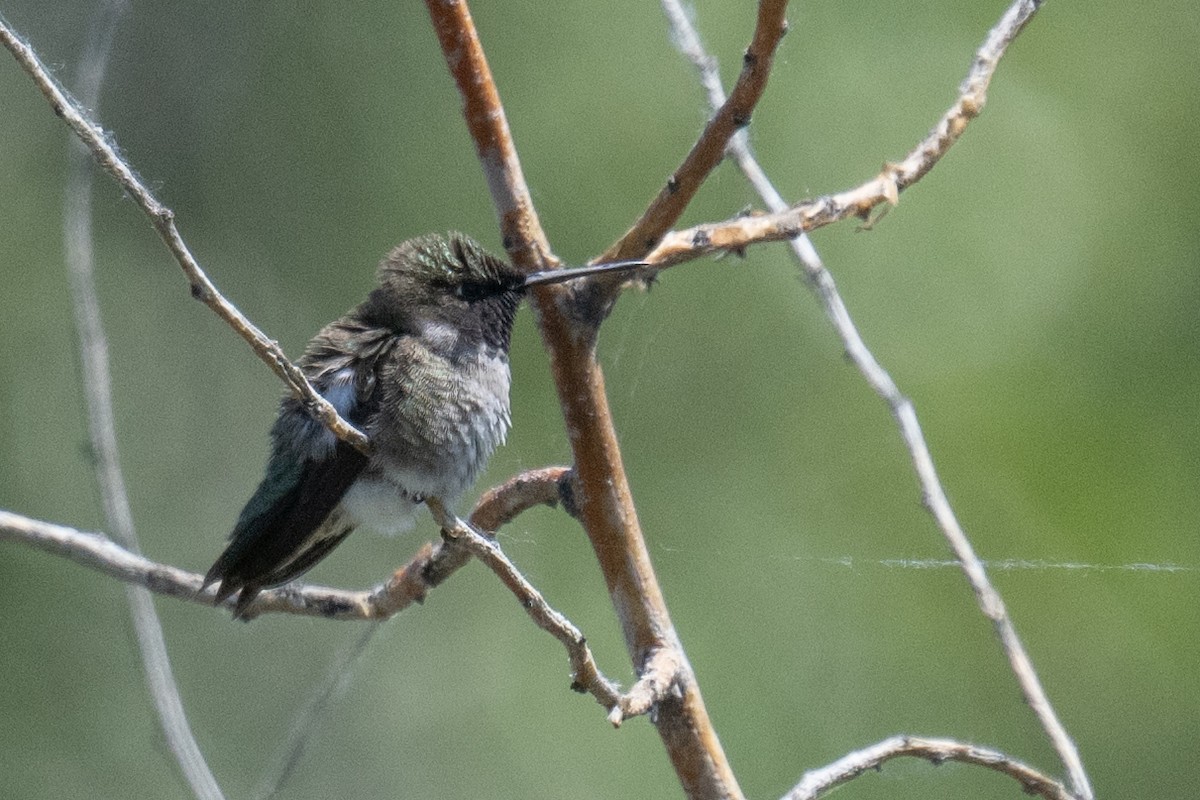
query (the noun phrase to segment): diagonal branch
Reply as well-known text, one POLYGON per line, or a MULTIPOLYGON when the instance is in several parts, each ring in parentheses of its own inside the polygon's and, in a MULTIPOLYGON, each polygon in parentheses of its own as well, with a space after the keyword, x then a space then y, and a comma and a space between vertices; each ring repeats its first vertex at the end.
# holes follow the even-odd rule
POLYGON ((109 136, 83 112, 77 103, 55 81, 33 49, 0 16, 0 43, 9 50, 49 102, 54 113, 65 122, 89 150, 93 158, 143 210, 190 282, 192 296, 206 305, 231 326, 304 404, 307 411, 328 426, 334 434, 365 453, 370 449, 367 437, 339 416, 335 408, 313 389, 299 368, 293 364, 275 341, 271 340, 222 295, 201 268, 177 229, 174 211, 160 203, 121 155, 109 136))
POLYGON ((483 563, 498 576, 538 627, 554 636, 567 650, 573 673, 572 689, 591 692, 602 706, 617 714, 614 724, 618 725, 624 717, 619 688, 600 673, 582 632, 560 612, 550 606, 539 591, 527 580, 503 553, 494 539, 482 534, 471 525, 448 513, 437 500, 430 498, 426 501, 447 538, 483 563))
POLYGON ((642 257, 657 245, 660 239, 679 218, 711 171, 720 163, 731 138, 749 125, 752 113, 763 93, 772 68, 775 50, 787 30, 785 15, 787 0, 760 0, 755 30, 751 43, 744 55, 742 71, 732 92, 718 109, 685 159, 642 215, 622 238, 603 253, 599 261, 610 261, 642 257))
POLYGON ((745 215, 721 222, 705 224, 666 234, 646 259, 656 264, 673 264, 715 251, 738 251, 755 243, 789 240, 802 233, 853 217, 866 219, 874 208, 882 204, 896 204, 900 193, 917 182, 935 166, 959 138, 972 120, 980 114, 986 102, 988 87, 1000 60, 1009 46, 1041 6, 1040 0, 1017 0, 1007 10, 978 51, 957 99, 923 140, 899 162, 886 164, 880 174, 857 187, 836 194, 799 203, 789 208, 772 208, 771 213, 745 215))

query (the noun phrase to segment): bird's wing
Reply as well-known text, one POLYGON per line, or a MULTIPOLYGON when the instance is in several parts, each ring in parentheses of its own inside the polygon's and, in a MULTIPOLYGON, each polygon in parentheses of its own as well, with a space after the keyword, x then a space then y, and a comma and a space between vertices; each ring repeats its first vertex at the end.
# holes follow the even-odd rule
MULTIPOLYGON (((217 596, 219 602, 240 591, 234 615, 240 615, 260 590, 290 581, 311 568, 350 533, 354 526, 337 511, 340 501, 369 463, 369 457, 336 438, 321 422, 311 417, 296 398, 286 398, 272 432, 273 448, 264 478, 242 512, 230 536, 230 544, 205 576, 204 586, 220 581, 217 596)), ((335 406, 342 417, 361 428, 378 409, 376 365, 395 344, 394 334, 367 328, 351 317, 328 325, 310 343, 300 364, 316 389, 335 406)))
POLYGON ((352 528, 333 513, 346 492, 367 465, 369 458, 340 440, 326 457, 296 460, 290 452, 276 452, 270 461, 266 475, 242 513, 230 537, 230 544, 205 576, 205 585, 220 581, 217 596, 219 602, 241 590, 237 608, 242 611, 261 589, 281 584, 301 575, 348 535, 352 528))

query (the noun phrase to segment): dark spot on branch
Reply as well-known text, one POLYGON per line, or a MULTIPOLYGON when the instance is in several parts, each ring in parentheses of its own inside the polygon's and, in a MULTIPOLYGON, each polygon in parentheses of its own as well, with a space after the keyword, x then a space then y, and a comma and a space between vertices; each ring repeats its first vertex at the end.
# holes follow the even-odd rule
POLYGON ((355 610, 355 607, 350 603, 340 598, 322 598, 313 605, 323 617, 335 617, 355 610))
POLYGON ((64 110, 61 104, 57 102, 52 102, 52 110, 56 117, 62 118, 64 114, 64 110))
POLYGON ((749 50, 744 53, 743 60, 744 66, 747 68, 752 68, 756 66, 758 62, 758 56, 749 50))
POLYGON ((576 480, 574 471, 569 469, 557 482, 557 488, 559 499, 565 512, 572 517, 578 519, 580 515, 580 510, 578 504, 576 480))
POLYGON ((701 248, 705 248, 711 246, 711 240, 709 234, 703 230, 698 230, 693 237, 692 243, 694 247, 701 248))
POLYGON ((751 121, 751 116, 749 113, 740 111, 734 113, 732 117, 732 121, 735 126, 739 128, 747 127, 751 121))
POLYGON ((578 680, 573 680, 570 686, 571 691, 581 694, 586 694, 587 690, 586 686, 578 680))
POLYGON ((676 177, 673 174, 668 180, 666 186, 667 192, 672 195, 678 192, 679 188, 679 183, 676 177))
POLYGON ((201 302, 207 303, 210 298, 208 293, 204 287, 199 283, 193 282, 190 286, 190 291, 192 298, 201 302))
POLYGON ((512 237, 506 234, 502 239, 502 246, 506 252, 510 251, 514 245, 514 241, 512 237))

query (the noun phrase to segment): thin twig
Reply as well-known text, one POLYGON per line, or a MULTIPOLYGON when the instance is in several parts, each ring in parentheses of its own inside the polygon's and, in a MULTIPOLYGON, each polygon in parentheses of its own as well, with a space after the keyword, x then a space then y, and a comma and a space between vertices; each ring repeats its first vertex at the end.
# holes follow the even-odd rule
MULTIPOLYGON (((926 504, 962 566, 983 613, 991 620, 1022 691, 1064 765, 1076 795, 1091 800, 1093 792, 1078 750, 1053 708, 1000 597, 955 516, 940 481, 913 406, 865 344, 840 295, 833 278, 806 237, 789 239, 793 252, 803 268, 808 283, 825 310, 847 354, 874 391, 888 404, 909 452, 926 504)), ((986 89, 1003 53, 1037 10, 1041 3, 1019 0, 1011 5, 981 46, 961 90, 961 96, 935 128, 899 167, 908 180, 898 191, 926 174, 980 111, 986 98, 986 89)), ((711 60, 676 0, 663 0, 678 41, 705 77, 711 101, 719 97, 719 83, 713 91, 711 60)), ((788 207, 742 141, 730 143, 740 166, 769 209, 779 214, 788 207)))
MULTIPOLYGON (((107 343, 95 286, 91 203, 93 183, 89 155, 74 138, 69 143, 68 174, 64 223, 64 242, 79 344, 83 388, 88 412, 89 436, 107 526, 127 549, 137 554, 139 546, 120 463, 114 418, 107 343)), ((126 592, 147 686, 168 746, 194 796, 200 800, 223 800, 224 796, 193 735, 172 669, 161 625, 149 590, 127 583, 126 592)), ((100 92, 117 24, 129 6, 127 0, 109 0, 98 8, 90 28, 86 50, 78 65, 76 80, 81 103, 91 109, 99 108, 100 92)))
POLYGON ((981 766, 1009 776, 1018 782, 1025 793, 1040 796, 1048 800, 1078 800, 1063 785, 1035 769, 998 751, 952 740, 896 736, 861 750, 853 752, 822 768, 806 773, 800 783, 784 796, 782 800, 812 800, 858 777, 868 771, 881 769, 885 762, 898 757, 911 757, 925 759, 936 766, 948 761, 953 761, 981 766))
POLYGON ((621 697, 618 687, 600 673, 583 633, 562 614, 548 604, 541 593, 527 580, 501 550, 495 540, 486 536, 464 521, 449 513, 432 497, 427 502, 446 536, 463 547, 473 556, 494 572, 512 593, 529 616, 539 627, 554 636, 566 648, 572 667, 572 687, 578 691, 591 693, 604 708, 612 710, 620 707, 621 697))
POLYGON ((753 38, 743 57, 743 66, 738 80, 728 98, 719 105, 699 138, 683 162, 642 215, 626 233, 603 253, 599 260, 606 261, 640 258, 656 246, 661 238, 678 220, 708 175, 720 162, 731 138, 749 125, 753 111, 764 91, 772 68, 775 50, 787 30, 785 15, 788 0, 760 0, 753 38))
POLYGON ((755 243, 789 240, 802 233, 853 217, 867 219, 873 209, 882 204, 897 204, 900 193, 918 181, 934 167, 958 139, 971 121, 980 114, 986 101, 987 90, 1000 58, 1043 3, 1036 0, 1017 0, 1008 9, 978 51, 956 101, 927 136, 900 162, 886 164, 879 175, 857 187, 833 195, 802 202, 790 207, 772 207, 771 213, 743 215, 723 222, 705 224, 667 234, 645 259, 658 265, 668 265, 716 251, 737 252, 755 243))
POLYGON ((327 670, 324 679, 295 716, 286 741, 280 749, 276 762, 264 772, 258 787, 252 796, 258 800, 268 800, 275 797, 292 776, 323 716, 329 710, 331 705, 348 687, 355 668, 361 661, 383 624, 376 622, 363 627, 351 643, 343 647, 327 670))
MULTIPOLYGON (((444 544, 425 546, 411 561, 378 586, 368 591, 350 591, 310 585, 290 585, 262 592, 248 610, 248 617, 269 613, 285 613, 339 620, 383 620, 422 600, 427 592, 444 581, 470 559, 464 548, 444 544)), ((215 588, 210 586, 202 592, 203 575, 149 560, 98 533, 86 532, 0 510, 0 541, 20 542, 65 558, 128 583, 140 585, 155 593, 210 606, 215 604, 215 588)), ((473 524, 495 530, 525 510, 540 504, 555 503, 559 496, 558 484, 568 469, 559 467, 526 472, 482 496, 471 516, 473 524)))
POLYGON ((328 426, 333 433, 363 452, 369 452, 369 442, 366 436, 340 417, 335 408, 313 389, 299 368, 293 364, 275 341, 271 340, 222 295, 201 268, 177 229, 174 212, 159 202, 120 153, 110 137, 82 111, 80 107, 49 73, 34 50, 0 16, 0 41, 12 54, 49 102, 54 113, 65 122, 91 152, 93 158, 143 210, 190 282, 192 296, 204 303, 231 326, 304 404, 308 412, 328 426))
MULTIPOLYGON (((673 651, 680 668, 671 693, 660 699, 653 719, 687 797, 733 800, 743 797, 705 707, 701 693, 671 620, 642 535, 607 401, 603 373, 594 355, 594 329, 582 328, 569 302, 569 290, 544 286, 534 292, 533 303, 551 367, 575 461, 575 505, 605 579, 634 666, 641 675, 649 659, 664 648, 673 651)), ((469 131, 477 147, 504 233, 505 246, 515 262, 527 270, 540 269, 549 249, 530 202, 503 110, 466 3, 426 1, 448 67, 462 93, 469 131)))

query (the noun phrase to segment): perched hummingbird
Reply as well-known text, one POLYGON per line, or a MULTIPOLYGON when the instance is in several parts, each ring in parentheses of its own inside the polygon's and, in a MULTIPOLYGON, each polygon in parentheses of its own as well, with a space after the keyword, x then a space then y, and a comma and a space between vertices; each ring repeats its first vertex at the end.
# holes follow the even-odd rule
POLYGON ((310 342, 298 364, 314 388, 372 441, 370 457, 339 440, 294 397, 284 398, 271 433, 272 448, 263 480, 240 514, 227 547, 205 576, 204 586, 218 582, 218 603, 238 593, 234 615, 240 617, 261 590, 282 584, 309 570, 360 525, 388 534, 410 529, 421 503, 433 497, 449 508, 473 483, 510 427, 508 354, 515 313, 527 287, 613 270, 627 270, 645 264, 630 262, 524 275, 461 233, 416 237, 394 248, 378 267, 377 285, 364 302, 324 328, 310 342))

